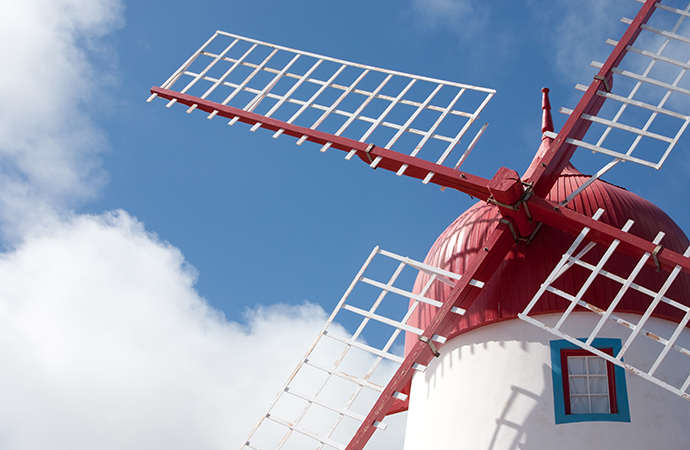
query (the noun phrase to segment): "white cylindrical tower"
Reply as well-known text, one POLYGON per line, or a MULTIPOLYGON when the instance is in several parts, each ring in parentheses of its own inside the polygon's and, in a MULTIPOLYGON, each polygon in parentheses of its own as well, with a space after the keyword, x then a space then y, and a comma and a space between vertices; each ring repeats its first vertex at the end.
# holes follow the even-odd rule
MULTIPOLYGON (((690 403, 655 385, 517 318, 572 241, 572 236, 545 225, 532 243, 518 245, 511 251, 465 315, 455 325, 438 357, 431 362, 426 371, 415 375, 411 384, 405 449, 470 450, 621 448, 690 448, 690 403)), ((681 253, 688 247, 688 239, 675 223, 656 206, 627 191, 597 180, 568 206, 591 217, 599 207, 605 210, 603 221, 620 228, 627 219, 635 220, 631 233, 651 241, 659 230, 666 232, 664 246, 681 253)), ((493 223, 500 218, 496 209, 487 204, 477 204, 457 219, 439 238, 424 262, 462 274, 474 253, 480 251, 493 223)), ((631 331, 614 323, 606 324, 593 346, 615 355, 631 331)), ((670 336, 681 317, 672 309, 661 304, 645 327, 663 336, 670 336)), ((585 301, 605 309, 620 286, 599 276, 586 293, 585 301)), ((650 304, 650 298, 638 292, 627 292, 617 309, 634 324, 650 304)), ((586 338, 597 323, 598 315, 576 311, 566 321, 564 331, 577 338, 586 338)), ((551 199, 558 202, 588 178, 571 167, 566 168, 551 192, 551 199)), ((658 343, 647 339, 625 353, 625 361, 641 367, 662 349, 658 343)), ((543 322, 553 325, 568 305, 563 299, 553 296, 546 298, 532 314, 539 314, 543 322)), ((667 295, 683 303, 690 302, 690 277, 681 274, 667 295)), ((616 253, 608 262, 605 269, 627 276, 637 261, 616 253)), ((557 281, 564 289, 582 285, 589 272, 571 269, 557 281)), ((671 360, 658 375, 675 385, 688 368, 671 360)), ((639 274, 636 283, 657 290, 663 281, 650 267, 639 274)), ((433 316, 434 308, 426 305, 416 310, 411 324, 423 330, 433 316)), ((430 296, 443 302, 451 289, 439 286, 430 296)), ((421 274, 415 286, 422 286, 427 279, 421 274)), ((690 332, 686 329, 680 339, 689 342, 690 332)), ((417 337, 408 335, 407 348, 417 337)))

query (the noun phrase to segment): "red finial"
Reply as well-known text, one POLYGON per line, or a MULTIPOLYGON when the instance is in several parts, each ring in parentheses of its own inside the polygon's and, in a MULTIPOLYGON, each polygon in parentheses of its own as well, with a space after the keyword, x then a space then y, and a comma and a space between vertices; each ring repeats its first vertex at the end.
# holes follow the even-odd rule
POLYGON ((543 116, 542 121, 542 134, 548 131, 552 132, 554 131, 554 127, 551 112, 551 107, 549 99, 549 89, 545 87, 541 90, 543 94, 542 103, 543 116))

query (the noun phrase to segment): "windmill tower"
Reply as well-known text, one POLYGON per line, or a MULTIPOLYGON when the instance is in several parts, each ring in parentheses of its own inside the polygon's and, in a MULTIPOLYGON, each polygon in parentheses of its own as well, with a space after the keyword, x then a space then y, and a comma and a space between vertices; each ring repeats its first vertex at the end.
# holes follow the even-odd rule
POLYGON ((150 102, 157 96, 209 115, 250 124, 252 131, 264 129, 321 145, 321 151, 337 148, 369 165, 463 192, 480 200, 441 235, 423 263, 375 248, 317 338, 242 448, 311 448, 362 449, 389 414, 409 409, 406 448, 562 448, 642 446, 658 447, 661 432, 665 443, 682 447, 689 440, 684 418, 690 411, 690 346, 687 326, 690 319, 690 246, 684 234, 661 210, 633 194, 599 180, 605 172, 625 161, 659 169, 690 122, 689 91, 682 84, 690 59, 689 3, 682 8, 647 0, 634 19, 623 19, 629 26, 612 51, 589 86, 578 86, 584 93, 561 130, 553 131, 548 96, 544 96, 544 138, 525 175, 502 167, 490 181, 459 169, 486 128, 476 120, 494 94, 494 90, 369 67, 218 32, 160 87, 153 87, 150 102), (612 161, 591 177, 583 175, 568 163, 577 147, 609 156, 612 161), (469 143, 459 157, 450 154, 461 141, 469 143))

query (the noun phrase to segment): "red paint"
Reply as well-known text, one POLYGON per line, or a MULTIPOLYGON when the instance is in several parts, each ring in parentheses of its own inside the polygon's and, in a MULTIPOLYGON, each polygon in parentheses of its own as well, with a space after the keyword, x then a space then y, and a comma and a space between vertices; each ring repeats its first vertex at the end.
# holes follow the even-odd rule
POLYGON ((519 201, 524 191, 519 174, 514 170, 501 167, 489 183, 489 190, 494 198, 499 201, 507 204, 512 205, 519 201))
POLYGON ((497 202, 498 209, 503 217, 511 223, 512 231, 515 235, 514 238, 527 238, 532 234, 537 224, 527 216, 525 208, 520 202, 522 199, 525 190, 519 175, 516 171, 501 167, 489 183, 488 187, 493 199, 497 202))
MULTIPOLYGON (((174 99, 178 102, 188 106, 197 105, 197 109, 210 113, 217 111, 220 116, 230 118, 239 117, 239 121, 252 125, 260 123, 261 127, 274 131, 283 129, 285 134, 299 138, 306 135, 308 140, 320 144, 331 143, 333 148, 345 151, 356 150, 359 158, 368 163, 370 158, 382 157, 378 167, 386 170, 397 171, 404 164, 409 165, 404 175, 423 180, 430 171, 436 173, 430 182, 442 186, 458 190, 481 200, 487 200, 491 195, 489 188, 489 180, 394 151, 374 146, 367 154, 368 144, 342 137, 285 123, 281 121, 177 92, 155 87, 150 91, 165 99, 174 99)), ((619 230, 603 227, 585 216, 576 213, 554 212, 555 204, 534 195, 529 200, 529 206, 535 210, 535 220, 552 224, 575 235, 585 226, 593 226, 597 231, 592 235, 603 242, 609 242, 621 236, 619 230)), ((517 214, 503 209, 504 216, 510 219, 523 237, 529 235, 532 225, 527 225, 524 213, 517 214)), ((540 165, 538 161, 548 157, 555 141, 544 137, 536 158, 528 170, 528 174, 539 170, 540 165)), ((690 271, 690 263, 682 256, 665 251, 660 258, 663 267, 672 267, 679 263, 685 270, 690 271)), ((621 247, 627 251, 641 254, 654 248, 653 244, 644 240, 638 240, 631 242, 625 242, 621 247)), ((499 171, 493 181, 500 185, 504 181, 515 184, 513 172, 505 168, 505 172, 499 171), (500 177, 511 177, 501 181, 500 177)))
MULTIPOLYGON (((680 263, 686 272, 690 272, 690 262, 677 253, 685 250, 689 241, 672 220, 652 204, 619 188, 596 181, 566 208, 556 209, 556 204, 587 178, 567 167, 576 146, 565 143, 566 138, 582 139, 592 122, 581 119, 582 114, 596 115, 605 100, 596 93, 612 83, 612 69, 618 65, 654 10, 655 0, 647 0, 563 127, 555 139, 543 138, 537 156, 526 173, 525 180, 533 184, 533 196, 527 201, 533 219, 545 223, 532 243, 515 245, 509 226, 498 221, 506 217, 520 236, 527 236, 535 227, 524 209, 517 211, 508 207, 520 200, 524 191, 517 173, 503 168, 491 181, 393 151, 287 123, 235 108, 157 87, 151 89, 152 93, 210 113, 217 111, 218 115, 275 131, 282 129, 284 134, 322 144, 331 143, 331 147, 348 152, 354 149, 358 157, 368 164, 373 158, 381 157, 378 168, 397 172, 403 164, 408 166, 405 175, 422 180, 433 171, 432 183, 466 193, 482 201, 460 216, 439 238, 427 256, 426 263, 464 275, 453 290, 439 283, 428 295, 444 303, 440 308, 419 305, 409 323, 425 330, 423 336, 441 335, 449 338, 487 324, 516 318, 572 241, 570 234, 577 234, 585 225, 593 228, 588 238, 603 244, 622 237, 621 252, 613 255, 606 268, 628 274, 637 260, 623 254, 637 255, 654 249, 651 241, 658 230, 667 231, 664 246, 669 249, 661 253, 659 259, 664 270, 680 263), (631 231, 633 237, 621 233, 620 229, 628 216, 638 223, 631 231), (603 207, 606 211, 601 224, 590 219, 597 207, 603 207), (449 313, 453 305, 468 310, 462 319, 449 313), (482 290, 468 284, 471 279, 486 282, 482 290), (501 205, 497 207, 484 203, 492 194, 501 205)), ((373 424, 390 412, 402 410, 407 406, 392 396, 396 391, 407 392, 415 363, 426 365, 434 356, 427 344, 408 334, 406 340, 405 359, 348 445, 347 450, 361 450, 375 431, 373 424)), ((599 276, 586 300, 600 307, 617 291, 618 286, 599 276)), ((628 292, 616 311, 642 313, 647 299, 637 292, 628 292)), ((546 293, 546 301, 540 301, 532 314, 562 312, 567 306, 564 300, 546 293)), ((583 283, 586 274, 575 268, 559 279, 555 286, 570 291, 583 283)), ((682 301, 677 292, 690 292, 690 276, 683 272, 668 293, 669 297, 682 301)), ((660 286, 653 268, 648 266, 638 276, 639 283, 656 290, 660 286)), ((553 130, 548 90, 544 88, 542 132, 553 130)), ((678 314, 663 304, 654 312, 656 316, 678 320, 678 314)), ((426 275, 419 275, 415 287, 417 293, 426 275)))
POLYGON ((543 94, 542 99, 542 108, 543 112, 542 119, 542 127, 541 129, 542 133, 554 131, 554 126, 552 117, 551 112, 551 106, 548 93, 549 94, 550 90, 546 87, 541 90, 543 94))
MULTIPOLYGON (((586 350, 580 349, 561 349, 561 369, 563 388, 565 415, 571 415, 570 387, 567 358, 570 356, 597 356, 586 350)), ((615 378, 615 367, 613 363, 606 361, 608 390, 610 413, 614 415, 618 413, 615 378)), ((613 352, 611 348, 601 348, 600 351, 613 356, 613 352)))
POLYGON ((488 180, 447 167, 380 147, 374 147, 367 153, 369 144, 304 127, 298 126, 250 112, 206 100, 193 96, 157 87, 153 87, 150 92, 170 101, 174 99, 179 103, 188 106, 196 105, 197 109, 209 113, 217 111, 217 115, 231 119, 239 116, 239 121, 253 126, 259 122, 263 128, 273 131, 284 130, 284 134, 298 138, 306 135, 308 141, 323 145, 330 142, 333 148, 348 152, 354 149, 360 159, 368 164, 377 157, 383 158, 376 168, 397 172, 403 164, 409 165, 404 175, 423 180, 431 171, 435 174, 430 182, 437 185, 458 190, 479 199, 486 200, 490 195, 487 186, 488 180))

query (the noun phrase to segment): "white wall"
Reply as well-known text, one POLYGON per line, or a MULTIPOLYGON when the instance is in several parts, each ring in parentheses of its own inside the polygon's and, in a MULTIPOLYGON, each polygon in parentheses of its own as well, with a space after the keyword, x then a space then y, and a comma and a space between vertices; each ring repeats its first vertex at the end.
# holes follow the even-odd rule
MULTIPOLYGON (((556 449, 560 450, 603 449, 690 449, 690 402, 679 397, 641 378, 626 372, 631 422, 592 422, 555 424, 549 341, 559 338, 517 319, 479 328, 449 341, 441 350, 441 356, 433 360, 425 372, 416 374, 413 379, 404 450, 443 449, 461 450, 556 449)), ((650 359, 649 355, 662 349, 660 345, 646 338, 642 343, 633 345, 623 360, 634 365, 650 359)), ((568 319, 566 331, 579 338, 586 337, 597 317, 589 313, 577 313, 568 319)), ((664 367, 669 380, 676 382, 680 376, 679 372, 690 373, 690 359, 672 351, 674 359, 671 369, 664 367)), ((669 336, 676 324, 658 319, 650 319, 648 329, 669 336)), ((625 340, 627 329, 610 323, 599 337, 617 337, 625 340)), ((689 348, 690 334, 686 328, 681 340, 689 348)), ((538 316, 547 323, 555 323, 555 316, 538 316)))

